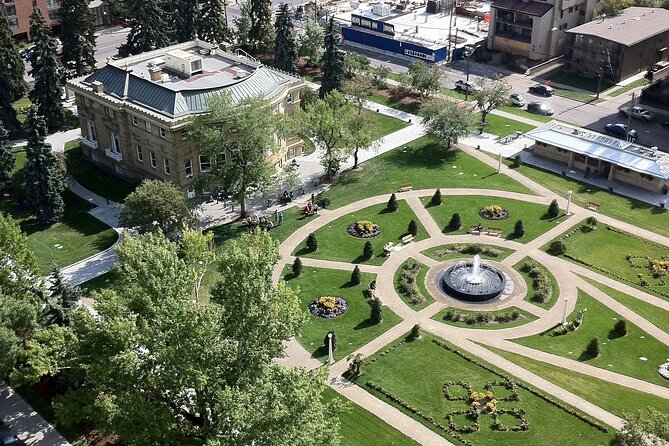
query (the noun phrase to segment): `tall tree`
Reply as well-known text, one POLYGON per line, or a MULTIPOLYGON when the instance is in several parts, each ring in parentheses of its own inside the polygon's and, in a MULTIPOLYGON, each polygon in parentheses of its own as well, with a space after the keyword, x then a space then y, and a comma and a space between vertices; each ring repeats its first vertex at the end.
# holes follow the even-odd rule
POLYGON ((199 19, 197 22, 197 31, 199 38, 207 42, 215 42, 217 43, 230 42, 231 34, 227 20, 227 0, 205 0, 202 4, 199 13, 199 19))
POLYGON ((48 291, 45 295, 45 300, 40 319, 40 323, 45 326, 56 325, 68 325, 70 321, 70 316, 72 312, 78 305, 83 296, 83 292, 79 287, 71 285, 64 277, 61 269, 55 264, 47 282, 47 287, 48 291))
POLYGON ((234 198, 240 202, 242 215, 246 214, 246 192, 248 187, 256 184, 264 188, 269 185, 274 170, 266 158, 277 148, 278 137, 284 133, 283 116, 274 111, 265 100, 258 98, 246 99, 235 105, 228 95, 214 95, 208 101, 209 114, 194 118, 189 127, 190 138, 198 143, 202 154, 212 159, 212 170, 207 180, 214 184, 224 184, 232 193, 234 198), (221 130, 221 123, 225 123, 221 130))
POLYGON ((198 16, 200 16, 200 12, 198 7, 197 0, 176 0, 167 4, 174 8, 173 15, 175 18, 174 23, 175 25, 173 31, 175 41, 180 43, 190 41, 194 39, 197 31, 198 16))
POLYGON ((20 124, 16 117, 16 112, 12 106, 14 100, 24 94, 27 90, 27 86, 23 78, 25 67, 15 43, 5 12, 5 8, 0 8, 0 66, 3 67, 3 74, 0 78, 0 120, 5 126, 8 131, 16 131, 20 129, 20 124))
POLYGON ((344 75, 344 56, 338 47, 340 37, 335 27, 333 18, 331 18, 328 23, 325 33, 324 42, 324 52, 321 61, 322 79, 319 94, 322 99, 329 93, 334 90, 341 90, 343 85, 344 75))
POLYGON ((284 71, 292 73, 296 72, 295 64, 297 57, 297 46, 295 36, 295 32, 291 16, 292 13, 288 4, 282 3, 276 16, 275 27, 276 36, 275 40, 274 61, 276 67, 284 71))
POLYGON ((43 225, 51 225, 61 220, 64 212, 64 203, 61 195, 65 189, 64 175, 61 163, 53 152, 50 144, 45 143, 46 129, 44 118, 38 114, 37 107, 31 106, 23 129, 27 139, 26 154, 26 164, 24 168, 26 195, 27 202, 34 213, 39 223, 43 225))
POLYGON ((2 121, 0 121, 0 192, 1 192, 11 185, 12 179, 12 173, 15 166, 15 158, 11 147, 8 142, 8 134, 3 125, 2 121))
POLYGON ((250 4, 249 7, 250 27, 248 35, 250 44, 254 51, 261 54, 267 54, 272 51, 274 36, 274 30, 271 21, 272 15, 271 0, 249 0, 250 4))
POLYGON ((130 0, 129 8, 132 19, 132 26, 125 45, 127 50, 131 54, 137 54, 164 47, 170 44, 168 21, 165 17, 164 6, 162 0, 130 0))
POLYGON ((95 34, 95 17, 88 6, 88 0, 60 0, 60 6, 61 20, 62 62, 67 78, 82 76, 94 72, 96 63, 95 56, 96 39, 95 34))
POLYGON ((249 35, 251 27, 251 16, 249 2, 246 0, 241 0, 238 2, 239 6, 240 15, 234 19, 234 22, 236 30, 236 40, 239 45, 246 46, 250 44, 250 39, 249 35))
POLYGON ((437 91, 440 85, 440 79, 443 73, 442 69, 438 67, 431 67, 422 61, 409 63, 409 74, 411 78, 411 86, 420 93, 422 97, 428 97, 433 93, 437 91))
POLYGON ((180 257, 183 259, 192 275, 194 294, 195 298, 199 300, 202 282, 210 264, 214 262, 216 258, 216 253, 214 249, 214 233, 210 231, 203 233, 200 231, 188 228, 184 230, 180 245, 180 257))
POLYGON ((62 105, 63 69, 58 56, 56 40, 50 36, 50 30, 40 10, 35 7, 30 17, 30 34, 35 45, 30 57, 31 67, 30 75, 35 79, 34 88, 30 93, 30 99, 37 107, 37 112, 45 121, 48 128, 54 128, 60 125, 64 119, 62 105))
POLYGON ((359 74, 352 79, 346 81, 344 87, 344 91, 347 96, 352 99, 356 107, 357 117, 350 122, 349 129, 351 138, 350 145, 354 159, 353 169, 358 168, 359 155, 359 151, 367 149, 377 144, 373 137, 373 127, 375 124, 367 115, 363 114, 363 109, 365 104, 372 94, 372 83, 368 75, 359 74))
POLYGON ((477 103, 481 116, 481 123, 484 124, 487 116, 491 111, 501 106, 507 105, 510 102, 509 95, 511 88, 509 84, 497 74, 492 81, 482 77, 477 81, 477 85, 481 88, 472 94, 477 103))
POLYGON ((306 60, 310 65, 314 65, 321 60, 324 42, 324 35, 323 30, 319 24, 314 19, 308 19, 305 25, 305 30, 299 41, 298 55, 306 60))
POLYGON ((476 116, 471 111, 457 103, 446 99, 438 98, 434 98, 426 103, 421 109, 424 117, 424 122, 428 133, 436 138, 440 144, 445 146, 447 150, 451 148, 451 144, 457 143, 458 139, 471 133, 475 128, 475 124, 476 116))
POLYGON ((346 53, 344 57, 344 64, 345 72, 347 77, 352 78, 357 75, 366 73, 369 69, 370 65, 370 61, 365 55, 351 51, 346 53))

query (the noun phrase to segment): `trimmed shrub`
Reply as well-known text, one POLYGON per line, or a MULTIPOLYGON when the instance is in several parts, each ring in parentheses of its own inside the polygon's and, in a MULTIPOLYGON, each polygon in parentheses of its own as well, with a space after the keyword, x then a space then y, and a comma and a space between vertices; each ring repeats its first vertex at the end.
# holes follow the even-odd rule
POLYGON ((451 230, 456 230, 460 229, 462 225, 461 218, 459 213, 454 213, 451 218, 449 222, 448 228, 451 230))
POLYGON ((514 229, 514 233, 513 231, 514 236, 519 238, 524 236, 525 232, 524 224, 522 220, 518 220, 515 224, 514 229))
POLYGON ((355 285, 357 285, 361 284, 362 280, 361 273, 359 266, 356 265, 351 275, 351 283, 355 285))
POLYGON ((292 270, 294 278, 295 277, 299 277, 302 273, 302 268, 303 268, 301 259, 298 257, 296 257, 292 265, 292 270))
POLYGON ((419 324, 415 324, 412 328, 409 336, 411 340, 415 340, 420 338, 421 336, 421 328, 419 324))
POLYGON ((399 205, 397 201, 395 193, 393 193, 390 198, 387 204, 387 209, 391 212, 395 212, 399 207, 399 205))
POLYGON ((373 245, 371 241, 367 241, 364 246, 363 251, 363 257, 366 261, 367 260, 371 259, 374 255, 374 249, 373 245))
POLYGON ((586 220, 587 225, 593 228, 597 226, 598 222, 595 216, 589 216, 586 220))
POLYGON ((601 351, 601 343, 599 338, 598 337, 594 337, 589 343, 586 348, 586 353, 592 357, 594 358, 598 357, 601 351))
POLYGON ((521 166, 522 164, 522 158, 520 154, 517 154, 514 158, 512 166, 513 168, 517 168, 521 166))
POLYGON ((551 244, 549 248, 549 253, 557 256, 566 253, 567 248, 565 242, 562 240, 556 240, 551 243, 551 244))
POLYGON ((312 252, 316 251, 318 248, 318 242, 316 237, 314 233, 310 233, 308 236, 306 243, 307 249, 312 252))
POLYGON ((383 313, 382 304, 380 300, 376 298, 371 300, 371 307, 370 320, 375 324, 381 323, 383 319, 383 313))
POLYGON ((407 231, 413 236, 417 236, 418 232, 418 226, 415 220, 413 218, 409 223, 407 231))
POLYGON ((321 208, 326 209, 330 206, 331 200, 329 198, 325 197, 321 197, 317 202, 317 203, 321 208))
POLYGON ((442 199, 442 195, 440 189, 437 189, 431 199, 431 204, 434 206, 441 205, 443 201, 442 199))
POLYGON ((558 217, 560 210, 559 205, 556 199, 555 199, 550 202, 547 212, 547 217, 552 218, 558 217))
POLYGON ((626 320, 624 319, 620 319, 622 320, 618 320, 614 326, 614 332, 620 337, 627 335, 628 331, 628 325, 626 320))

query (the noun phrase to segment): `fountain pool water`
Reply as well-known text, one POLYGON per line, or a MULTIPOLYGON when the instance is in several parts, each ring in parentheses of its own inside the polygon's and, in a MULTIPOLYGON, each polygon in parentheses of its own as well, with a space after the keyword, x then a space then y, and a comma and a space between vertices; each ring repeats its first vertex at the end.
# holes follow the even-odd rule
POLYGON ((487 301, 496 297, 505 289, 506 283, 506 276, 498 269, 490 265, 481 263, 480 257, 477 253, 472 262, 461 261, 445 270, 439 281, 440 288, 447 294, 455 298, 466 301, 475 302, 487 301))

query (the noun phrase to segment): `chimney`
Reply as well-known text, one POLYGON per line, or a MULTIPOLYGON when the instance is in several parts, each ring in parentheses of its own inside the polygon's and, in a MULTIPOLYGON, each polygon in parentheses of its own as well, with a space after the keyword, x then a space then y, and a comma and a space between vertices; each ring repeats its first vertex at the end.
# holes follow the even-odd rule
POLYGON ((100 94, 104 93, 104 86, 102 82, 98 81, 93 81, 92 83, 92 87, 94 92, 100 94))
POLYGON ((158 82, 161 80, 162 76, 162 69, 159 67, 155 66, 150 68, 149 69, 150 77, 151 81, 158 82))

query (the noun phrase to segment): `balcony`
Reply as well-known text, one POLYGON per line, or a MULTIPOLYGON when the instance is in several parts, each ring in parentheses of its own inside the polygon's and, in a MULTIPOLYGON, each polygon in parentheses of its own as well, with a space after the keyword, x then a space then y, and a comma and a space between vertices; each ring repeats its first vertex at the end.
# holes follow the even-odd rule
POLYGON ((122 153, 113 151, 112 149, 108 148, 105 151, 106 156, 111 158, 119 162, 122 161, 123 157, 122 158, 122 153))
POLYGON ((493 48, 496 50, 508 53, 525 57, 529 57, 529 55, 531 48, 531 43, 518 40, 516 38, 512 39, 508 38, 504 35, 496 33, 494 37, 494 43, 493 48))
POLYGON ((94 141, 82 136, 82 143, 92 149, 96 149, 98 148, 98 144, 97 141, 94 141))

